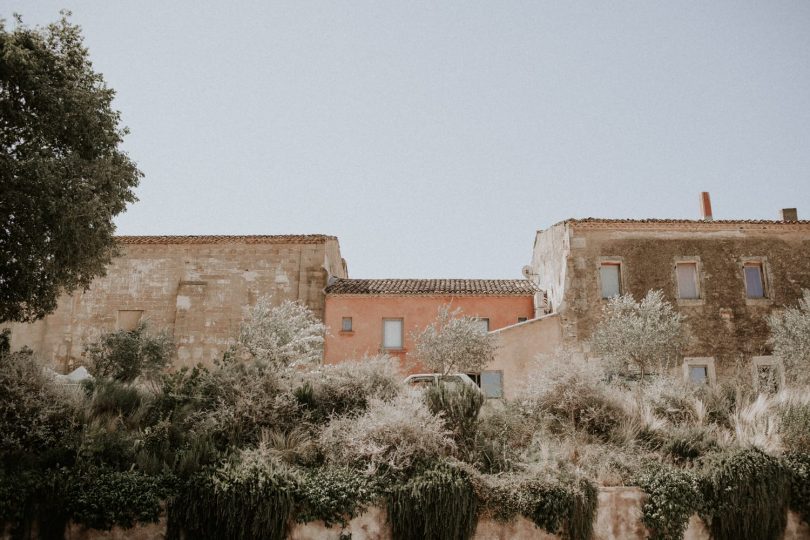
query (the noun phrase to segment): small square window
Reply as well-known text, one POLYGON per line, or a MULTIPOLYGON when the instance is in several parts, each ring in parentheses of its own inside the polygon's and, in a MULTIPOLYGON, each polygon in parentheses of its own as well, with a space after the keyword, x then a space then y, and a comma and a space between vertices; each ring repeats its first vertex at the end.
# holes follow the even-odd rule
POLYGON ((715 362, 713 357, 686 357, 683 363, 683 379, 687 382, 697 384, 707 384, 711 385, 715 384, 716 379, 715 362))
POLYGON ((754 262, 744 264, 744 274, 746 293, 747 298, 752 299, 765 298, 765 287, 763 267, 761 262, 754 262))
POLYGON ((392 350, 399 350, 403 349, 403 319, 383 319, 383 349, 392 350))
POLYGON ((776 394, 779 390, 779 376, 777 366, 773 365, 760 365, 756 367, 756 373, 757 377, 756 386, 759 392, 769 394, 776 394))
POLYGON ((683 299, 699 299, 699 293, 697 263, 693 262, 676 263, 676 273, 678 289, 678 298, 683 299))
POLYGON ((352 326, 352 318, 350 317, 343 317, 342 320, 341 331, 344 332, 352 332, 353 327, 352 326))
POLYGON ((621 295, 622 293, 621 282, 621 264, 619 263, 606 262, 601 264, 600 269, 601 290, 602 298, 609 298, 621 295))
POLYGON ((691 365, 689 368, 689 382, 695 383, 704 384, 708 382, 709 378, 708 366, 702 365, 691 365))
POLYGON ((526 322, 529 319, 526 317, 518 317, 517 320, 518 323, 526 322))
POLYGON ((476 318, 476 322, 477 322, 480 328, 480 331, 485 334, 489 332, 489 319, 487 318, 476 318))

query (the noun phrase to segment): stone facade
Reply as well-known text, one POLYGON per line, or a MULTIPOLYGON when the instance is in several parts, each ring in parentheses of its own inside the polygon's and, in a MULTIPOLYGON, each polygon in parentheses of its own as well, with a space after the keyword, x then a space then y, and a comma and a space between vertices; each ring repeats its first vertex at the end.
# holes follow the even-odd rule
POLYGON ((264 236, 118 237, 122 254, 108 267, 106 276, 95 279, 89 289, 63 296, 54 312, 34 324, 11 324, 13 348, 29 347, 60 371, 70 370, 80 364, 85 344, 105 331, 131 327, 143 318, 156 330, 167 330, 173 336, 177 350, 177 366, 210 363, 220 357, 237 332, 245 311, 262 295, 272 295, 274 301, 297 300, 311 308, 319 317, 323 317, 325 288, 330 276, 346 277, 347 273, 336 237, 320 235, 285 235, 281 236, 264 236))
POLYGON ((539 287, 546 291, 551 309, 560 316, 563 342, 580 344, 587 353, 587 341, 600 317, 605 303, 600 269, 602 265, 618 265, 621 293, 631 293, 637 300, 653 289, 661 289, 665 296, 686 318, 688 341, 684 357, 713 357, 717 373, 721 374, 739 361, 750 362, 753 357, 769 355, 766 315, 785 306, 796 304, 803 288, 810 288, 810 221, 608 220, 586 219, 564 221, 536 234, 531 271, 539 287), (696 298, 682 298, 676 268, 678 264, 690 266, 696 274, 696 298), (744 278, 747 264, 762 272, 764 293, 761 298, 750 298, 744 278))

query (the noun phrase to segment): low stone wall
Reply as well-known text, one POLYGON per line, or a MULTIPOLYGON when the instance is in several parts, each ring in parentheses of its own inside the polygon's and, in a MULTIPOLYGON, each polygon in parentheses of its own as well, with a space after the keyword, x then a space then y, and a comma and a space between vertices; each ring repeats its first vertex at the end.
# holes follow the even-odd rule
MULTIPOLYGON (((594 540, 641 540, 647 538, 647 531, 641 521, 641 511, 644 495, 639 489, 632 487, 609 487, 600 489, 598 513, 594 529, 594 540)), ((349 523, 345 531, 337 527, 327 528, 320 522, 296 524, 290 534, 290 540, 339 540, 341 532, 351 533, 352 540, 391 540, 391 534, 384 508, 372 507, 349 523)), ((552 540, 560 537, 545 532, 523 517, 506 523, 484 518, 479 521, 473 540, 552 540)), ((135 527, 131 529, 114 529, 110 532, 88 529, 75 525, 69 527, 66 536, 67 540, 156 540, 165 538, 165 519, 158 523, 135 527)), ((798 516, 790 512, 784 540, 810 540, 810 525, 800 521, 798 516)), ((684 540, 710 540, 710 534, 704 523, 696 516, 692 516, 684 540)))

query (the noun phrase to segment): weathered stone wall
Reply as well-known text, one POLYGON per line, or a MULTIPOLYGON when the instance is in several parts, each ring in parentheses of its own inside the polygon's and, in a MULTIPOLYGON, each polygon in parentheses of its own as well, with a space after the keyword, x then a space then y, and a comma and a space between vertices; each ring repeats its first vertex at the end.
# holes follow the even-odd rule
POLYGON ((134 312, 142 311, 142 316, 154 330, 166 330, 173 336, 177 349, 177 365, 193 365, 199 362, 208 363, 219 357, 236 334, 246 309, 261 296, 270 294, 276 303, 286 300, 301 301, 323 318, 324 290, 329 274, 346 278, 345 265, 340 256, 338 241, 333 237, 315 235, 309 236, 211 237, 121 237, 122 254, 108 268, 106 276, 96 279, 86 291, 80 290, 62 297, 55 312, 34 324, 12 324, 12 348, 28 346, 59 370, 70 370, 80 364, 84 346, 102 332, 117 329, 134 312))
POLYGON ((565 226, 571 250, 557 249, 543 253, 536 251, 533 267, 540 271, 548 265, 545 258, 557 258, 565 261, 564 269, 542 278, 548 285, 557 287, 555 294, 559 295, 559 276, 563 275, 562 301, 559 306, 564 337, 571 342, 583 343, 589 338, 606 302, 601 296, 598 267, 603 259, 621 261, 622 289, 641 299, 649 289, 659 289, 685 315, 689 341, 684 356, 715 356, 719 373, 735 361, 768 354, 766 315, 787 305, 796 305, 803 288, 810 288, 810 223, 761 224, 740 222, 729 224, 718 222, 621 222, 573 222, 554 226, 548 233, 560 237, 560 227, 565 226), (675 261, 683 258, 698 260, 700 300, 678 300, 675 261), (746 299, 742 264, 750 258, 758 258, 764 262, 768 299, 746 299))
MULTIPOLYGON (((648 532, 641 521, 644 494, 635 487, 609 487, 600 489, 598 511, 594 529, 594 540, 642 540, 648 537, 648 532)), ((347 529, 342 531, 338 526, 326 528, 321 521, 294 525, 289 536, 290 540, 339 540, 342 532, 350 532, 352 540, 391 540, 391 533, 385 510, 373 506, 349 523, 347 529)), ((480 518, 473 536, 473 540, 551 540, 559 538, 540 529, 525 518, 519 518, 510 522, 501 522, 486 518, 480 518)), ((91 540, 132 538, 142 540, 155 540, 165 538, 165 519, 159 523, 135 527, 131 529, 114 529, 110 531, 89 530, 75 525, 69 527, 65 538, 72 540, 91 540)), ((810 540, 810 526, 799 519, 797 514, 789 511, 784 540, 810 540)), ((684 540, 709 540, 710 534, 704 523, 696 516, 692 516, 684 540)), ((7 532, 3 537, 9 537, 7 532)))

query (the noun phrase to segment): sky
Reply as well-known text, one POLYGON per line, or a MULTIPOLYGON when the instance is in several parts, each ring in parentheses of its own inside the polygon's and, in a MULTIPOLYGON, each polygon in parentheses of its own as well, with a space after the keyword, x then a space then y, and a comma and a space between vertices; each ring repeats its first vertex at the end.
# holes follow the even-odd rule
POLYGON ((135 203, 116 219, 119 234, 336 234, 352 278, 517 278, 530 259, 535 232, 567 218, 699 218, 699 192, 711 192, 715 219, 777 219, 780 208, 798 207, 800 218, 810 218, 810 1, 530 1, 305 1, 275 2, 0 0, 0 18, 19 13, 28 25, 48 24, 66 8, 83 31, 93 64, 117 93, 114 104, 131 132, 122 145, 144 174, 135 203))

